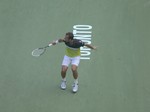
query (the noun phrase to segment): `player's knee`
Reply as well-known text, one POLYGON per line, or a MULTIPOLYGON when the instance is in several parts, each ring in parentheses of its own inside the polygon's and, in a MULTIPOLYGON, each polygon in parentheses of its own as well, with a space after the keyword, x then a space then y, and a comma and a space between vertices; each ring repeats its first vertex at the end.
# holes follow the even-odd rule
POLYGON ((66 73, 67 70, 66 69, 62 69, 61 71, 62 73, 66 73))
POLYGON ((62 67, 62 68, 61 72, 63 73, 67 73, 66 72, 68 68, 69 67, 62 67))
POLYGON ((72 68, 72 72, 77 72, 77 67, 72 67, 71 70, 72 68))

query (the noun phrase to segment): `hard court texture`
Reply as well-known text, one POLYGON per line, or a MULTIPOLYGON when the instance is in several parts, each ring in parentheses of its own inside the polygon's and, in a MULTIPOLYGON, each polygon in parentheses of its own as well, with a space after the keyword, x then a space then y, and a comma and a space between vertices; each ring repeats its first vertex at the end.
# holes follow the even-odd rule
POLYGON ((150 12, 150 0, 0 0, 0 112, 149 112, 150 110, 150 12), (73 81, 72 73, 69 66, 67 74, 67 89, 62 91, 59 87, 61 79, 60 74, 62 61, 65 51, 65 45, 62 43, 47 49, 46 53, 37 58, 30 55, 33 49, 47 45, 50 42, 59 38, 63 38, 66 32, 73 31, 73 25, 88 25, 92 26, 91 33, 91 44, 98 46, 96 51, 90 50, 90 60, 81 60, 78 70, 79 74, 79 91, 75 94, 72 93, 72 87, 73 81))

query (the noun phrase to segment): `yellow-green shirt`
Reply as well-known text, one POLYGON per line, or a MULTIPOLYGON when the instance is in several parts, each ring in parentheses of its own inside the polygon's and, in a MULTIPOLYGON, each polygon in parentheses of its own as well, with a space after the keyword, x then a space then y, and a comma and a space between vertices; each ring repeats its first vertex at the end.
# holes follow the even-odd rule
POLYGON ((76 39, 75 40, 74 38, 72 43, 66 42, 65 41, 66 47, 66 55, 70 57, 73 57, 80 56, 80 47, 84 46, 85 43, 80 40, 76 39))

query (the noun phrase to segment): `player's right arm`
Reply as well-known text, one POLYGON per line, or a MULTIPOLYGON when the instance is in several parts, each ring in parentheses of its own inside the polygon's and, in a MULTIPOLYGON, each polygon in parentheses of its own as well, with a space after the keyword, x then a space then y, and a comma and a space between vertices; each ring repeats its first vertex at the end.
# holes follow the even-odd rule
POLYGON ((62 39, 58 39, 58 42, 64 42, 65 40, 61 38, 62 39))
POLYGON ((50 44, 55 45, 58 43, 64 42, 64 40, 65 39, 61 38, 59 39, 58 39, 50 43, 50 44))

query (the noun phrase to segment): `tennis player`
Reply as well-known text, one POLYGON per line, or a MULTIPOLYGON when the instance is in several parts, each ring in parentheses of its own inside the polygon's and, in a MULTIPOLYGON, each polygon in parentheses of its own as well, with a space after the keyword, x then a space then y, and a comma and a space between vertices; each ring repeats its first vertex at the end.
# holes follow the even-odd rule
POLYGON ((53 45, 56 45, 58 43, 63 43, 61 42, 65 43, 66 47, 66 53, 62 62, 61 77, 62 77, 61 86, 60 84, 61 89, 65 90, 66 88, 66 73, 68 69, 69 64, 71 64, 71 69, 73 74, 74 80, 74 82, 72 86, 72 90, 74 93, 78 91, 78 73, 77 69, 79 65, 80 61, 80 47, 86 46, 87 47, 95 50, 96 48, 96 47, 89 44, 87 44, 78 39, 74 39, 74 36, 72 32, 68 32, 67 34, 66 32, 65 38, 59 39, 55 41, 52 42, 53 45))

